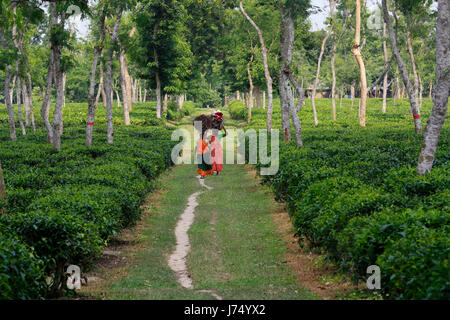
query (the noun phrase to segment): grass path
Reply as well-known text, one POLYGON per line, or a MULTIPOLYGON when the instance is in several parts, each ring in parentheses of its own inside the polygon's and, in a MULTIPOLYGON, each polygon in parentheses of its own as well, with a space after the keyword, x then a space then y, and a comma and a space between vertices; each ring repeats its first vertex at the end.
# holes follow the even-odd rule
POLYGON ((225 165, 223 175, 206 177, 205 182, 213 190, 206 190, 196 177, 196 165, 181 165, 174 168, 161 178, 158 196, 150 195, 139 231, 140 247, 135 250, 130 265, 122 277, 108 280, 108 287, 102 289, 102 297, 108 299, 215 299, 219 296, 225 299, 313 299, 318 298, 312 292, 298 285, 297 277, 289 267, 286 260, 286 242, 277 231, 277 227, 271 215, 275 205, 271 196, 252 179, 244 167, 236 165, 225 165), (196 198, 198 204, 195 208, 195 218, 188 231, 191 248, 187 260, 187 268, 192 281, 193 289, 183 288, 178 282, 175 274, 168 265, 168 261, 176 246, 175 227, 187 205, 189 197, 198 192, 202 192, 196 198))

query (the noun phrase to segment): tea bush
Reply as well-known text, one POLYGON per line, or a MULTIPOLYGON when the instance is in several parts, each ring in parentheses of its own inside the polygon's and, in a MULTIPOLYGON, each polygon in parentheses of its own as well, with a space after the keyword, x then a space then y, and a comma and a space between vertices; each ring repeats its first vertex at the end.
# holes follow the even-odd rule
MULTIPOLYGON (((175 142, 171 141, 171 129, 163 125, 163 120, 156 119, 154 102, 135 104, 131 114, 132 126, 122 126, 122 109, 114 107, 115 128, 114 145, 106 144, 106 111, 100 105, 97 109, 93 146, 85 147, 85 133, 87 105, 67 103, 64 112, 64 133, 62 139, 62 150, 58 152, 46 142, 46 134, 40 117, 36 117, 38 129, 36 133, 29 131, 26 136, 19 136, 15 143, 9 139, 8 126, 1 126, 0 131, 1 150, 0 154, 7 188, 6 214, 0 217, 0 233, 11 235, 16 240, 0 238, 0 252, 5 252, 0 258, 0 270, 12 268, 13 259, 24 260, 23 264, 17 263, 19 280, 15 278, 1 278, 0 286, 5 287, 4 298, 37 298, 55 296, 63 290, 64 270, 68 264, 78 264, 85 272, 90 266, 108 240, 123 228, 134 224, 141 216, 140 206, 148 192, 153 189, 153 180, 168 167, 172 165, 170 154, 175 142), (32 278, 38 280, 41 273, 52 280, 51 286, 41 288, 39 280, 35 290, 32 283, 29 291, 17 281, 32 278), (7 286, 11 286, 18 292, 8 293, 7 286), (17 248, 17 256, 12 256, 13 249, 17 248), (25 268, 25 261, 30 265, 25 268)), ((7 115, 4 109, 0 109, 0 121, 7 124, 7 115)), ((188 105, 186 113, 192 109, 188 105)))
POLYGON ((32 249, 28 246, 20 242, 17 238, 13 238, 0 234, 0 299, 4 300, 6 299, 10 300, 37 299, 41 298, 46 293, 46 285, 44 269, 44 263, 36 257, 32 249))
MULTIPOLYGON (((271 185, 278 199, 286 201, 296 233, 300 240, 307 239, 310 246, 322 248, 329 258, 345 271, 350 271, 355 279, 365 281, 367 267, 375 264, 380 266, 382 277, 382 292, 386 298, 403 299, 450 299, 449 289, 448 264, 449 253, 450 191, 448 125, 444 125, 440 135, 439 147, 432 172, 424 177, 416 173, 417 160, 423 137, 415 134, 407 100, 398 100, 395 107, 388 98, 388 113, 381 114, 381 99, 369 99, 367 109, 367 127, 363 128, 358 125, 357 99, 353 111, 349 99, 343 99, 343 107, 337 109, 337 121, 332 120, 331 103, 330 99, 316 99, 319 122, 319 127, 314 126, 310 99, 299 114, 302 121, 304 147, 299 148, 292 142, 280 142, 280 169, 275 175, 262 177, 264 182, 271 185)), ((250 127, 255 129, 265 128, 265 114, 259 110, 253 109, 250 127)), ((279 100, 274 100, 273 128, 281 128, 279 100)), ((231 107, 233 116, 245 118, 247 110, 239 101, 231 107)), ((421 111, 424 126, 431 109, 432 101, 426 98, 421 111)))

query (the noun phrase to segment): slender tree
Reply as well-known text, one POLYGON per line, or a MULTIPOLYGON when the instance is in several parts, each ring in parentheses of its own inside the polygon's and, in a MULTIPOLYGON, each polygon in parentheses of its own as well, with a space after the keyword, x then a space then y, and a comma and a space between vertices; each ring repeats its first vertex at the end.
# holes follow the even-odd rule
POLYGON ((331 33, 327 32, 326 33, 322 41, 321 48, 317 64, 317 69, 315 79, 313 85, 311 99, 312 106, 313 112, 314 122, 316 126, 318 125, 318 121, 317 112, 316 108, 315 101, 316 92, 319 81, 320 71, 321 67, 321 63, 325 48, 325 45, 330 34, 331 33))
MULTIPOLYGON (((261 30, 258 26, 253 20, 246 12, 243 6, 243 2, 244 1, 240 0, 240 10, 244 16, 255 29, 257 33, 260 42, 264 68, 264 73, 266 81, 267 89, 268 100, 267 111, 267 129, 269 132, 272 128, 273 99, 273 82, 272 78, 270 74, 268 62, 268 50, 265 44, 264 38, 261 30)), ((264 101, 265 99, 265 92, 264 94, 264 101)))
POLYGON ((90 83, 88 97, 88 117, 86 127, 86 145, 88 146, 92 145, 93 137, 93 131, 95 123, 95 119, 96 99, 95 95, 96 75, 96 69, 98 64, 98 60, 101 52, 103 51, 105 35, 106 31, 105 30, 106 9, 104 7, 100 16, 100 37, 97 44, 94 47, 94 55, 91 68, 90 75, 90 83))
POLYGON ((423 175, 431 171, 433 164, 438 144, 440 133, 446 117, 448 105, 448 100, 450 88, 450 24, 450 4, 448 0, 438 0, 438 4, 436 28, 436 86, 434 90, 434 105, 425 129, 422 149, 418 161, 418 173, 423 175))
POLYGON ((384 20, 386 24, 387 29, 391 45, 392 53, 396 59, 397 65, 399 68, 402 79, 408 93, 411 106, 411 110, 414 118, 415 130, 416 134, 422 134, 422 127, 419 108, 413 86, 411 85, 405 63, 404 63, 399 51, 397 44, 397 41, 390 18, 387 6, 387 0, 382 0, 382 5, 384 20))
POLYGON ((285 141, 290 141, 290 117, 292 120, 295 132, 295 139, 297 146, 303 146, 301 122, 298 115, 299 110, 303 103, 302 95, 301 93, 297 109, 294 105, 294 97, 291 85, 291 81, 297 91, 302 92, 301 88, 298 87, 298 83, 294 81, 290 67, 294 48, 295 36, 295 18, 296 18, 306 11, 309 6, 309 2, 307 1, 300 3, 289 1, 283 4, 282 0, 278 0, 278 3, 282 18, 282 23, 281 27, 282 31, 281 40, 281 47, 282 67, 279 76, 279 88, 282 116, 282 122, 283 136, 285 141))
POLYGON ((361 18, 361 0, 356 0, 356 8, 355 17, 356 21, 355 30, 355 38, 354 42, 352 46, 352 52, 357 62, 360 72, 360 86, 361 90, 360 107, 360 125, 364 127, 366 126, 366 108, 367 92, 367 88, 366 71, 364 62, 361 53, 362 47, 360 43, 361 18))
POLYGON ((123 9, 119 8, 117 16, 112 30, 110 30, 111 36, 111 40, 110 47, 108 51, 106 68, 105 77, 105 84, 106 102, 107 124, 107 133, 108 143, 111 144, 114 142, 113 113, 112 115, 112 63, 114 50, 114 46, 118 38, 118 33, 122 16, 123 9))
POLYGON ((6 211, 6 187, 3 175, 2 165, 0 160, 0 215, 4 214, 6 211))

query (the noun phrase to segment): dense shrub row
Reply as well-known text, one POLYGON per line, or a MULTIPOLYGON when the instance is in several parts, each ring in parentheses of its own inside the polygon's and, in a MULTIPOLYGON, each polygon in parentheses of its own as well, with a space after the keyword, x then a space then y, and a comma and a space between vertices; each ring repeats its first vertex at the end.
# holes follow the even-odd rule
MULTIPOLYGON (((85 272, 110 238, 123 228, 132 225, 140 216, 140 206, 145 196, 152 188, 152 181, 171 164, 170 152, 175 143, 170 141, 171 131, 155 118, 155 103, 136 103, 131 113, 133 126, 121 126, 121 109, 114 108, 116 120, 114 145, 106 144, 105 110, 99 107, 97 113, 93 147, 85 147, 85 125, 86 105, 68 104, 64 110, 65 130, 62 143, 62 151, 58 152, 46 143, 46 134, 41 126, 36 133, 29 132, 25 137, 20 136, 16 142, 10 141, 7 126, 0 126, 1 159, 7 187, 7 214, 0 217, 0 299, 18 299, 52 297, 60 293, 64 287, 65 271, 68 264, 77 264, 85 272)), ((1 109, 0 122, 5 123, 6 113, 1 109)))
POLYGON ((189 101, 185 101, 183 104, 183 108, 180 110, 178 110, 178 104, 172 101, 168 101, 168 108, 166 118, 169 120, 174 121, 181 120, 182 118, 191 114, 194 112, 195 106, 193 102, 189 101))
MULTIPOLYGON (((423 137, 415 135, 407 101, 402 101, 395 108, 389 100, 388 114, 380 113, 381 105, 378 99, 370 99, 368 107, 368 124, 366 128, 358 127, 358 109, 350 110, 350 101, 345 99, 343 108, 338 110, 338 122, 331 121, 331 104, 329 100, 318 100, 319 128, 313 126, 309 100, 300 113, 303 125, 305 147, 299 148, 292 143, 280 143, 280 169, 276 175, 263 178, 273 187, 278 198, 287 202, 297 236, 301 239, 307 239, 311 246, 322 248, 329 258, 344 270, 354 275, 355 279, 364 281, 368 278, 367 267, 371 265, 379 265, 382 277, 381 290, 386 297, 401 299, 450 299, 449 263, 450 251, 450 204, 449 145, 448 126, 444 126, 433 171, 425 177, 417 175, 415 168, 423 137)), ((253 112, 251 127, 260 128, 265 126, 265 117, 253 112)), ((421 111, 425 122, 431 108, 431 101, 427 99, 421 111)), ((274 126, 280 128, 279 110, 276 104, 274 115, 274 126)))

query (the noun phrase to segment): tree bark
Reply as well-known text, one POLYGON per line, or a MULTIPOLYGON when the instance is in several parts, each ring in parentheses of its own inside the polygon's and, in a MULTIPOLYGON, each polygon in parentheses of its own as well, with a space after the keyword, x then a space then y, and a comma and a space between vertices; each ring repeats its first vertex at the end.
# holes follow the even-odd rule
POLYGON ((253 83, 251 72, 251 65, 253 62, 253 55, 252 55, 250 60, 247 64, 247 70, 249 82, 249 86, 248 109, 248 121, 246 122, 251 123, 253 104, 253 92, 254 88, 253 83))
POLYGON ((120 44, 120 54, 119 58, 120 66, 120 80, 122 92, 123 101, 124 123, 125 125, 129 125, 131 124, 129 112, 130 106, 130 102, 128 95, 128 83, 127 79, 128 75, 127 66, 124 48, 120 44))
POLYGON ((118 31, 122 15, 122 9, 120 9, 117 16, 111 36, 111 46, 108 53, 107 60, 105 79, 106 102, 107 124, 107 135, 108 143, 112 144, 114 141, 113 114, 112 113, 112 62, 114 50, 114 45, 117 40, 118 36, 118 31))
POLYGON ((329 35, 328 31, 322 41, 321 49, 318 60, 316 75, 313 85, 312 95, 311 98, 313 113, 314 121, 316 127, 318 124, 317 112, 315 102, 316 91, 319 81, 321 63, 324 51, 326 42, 329 36, 329 35))
POLYGON ((5 74, 5 82, 4 86, 5 98, 5 103, 7 107, 8 113, 9 124, 10 132, 10 137, 12 140, 16 140, 17 138, 15 126, 14 113, 11 96, 10 95, 10 91, 11 75, 12 67, 13 66, 9 65, 6 67, 5 74))
POLYGON ((336 103, 335 98, 336 84, 335 63, 335 59, 337 47, 337 40, 335 26, 334 28, 335 22, 335 15, 334 11, 335 11, 336 4, 335 0, 330 0, 330 9, 331 25, 331 29, 333 33, 333 45, 331 55, 331 60, 332 82, 332 88, 331 92, 332 106, 332 118, 334 122, 336 119, 336 103))
POLYGON ((19 123, 22 133, 22 135, 26 135, 26 131, 22 116, 22 102, 21 98, 22 90, 22 85, 20 76, 17 76, 17 88, 16 92, 18 109, 18 117, 19 123))
POLYGON ((263 91, 262 98, 263 99, 262 102, 263 100, 262 105, 263 109, 266 109, 266 91, 263 91))
POLYGON ((32 82, 31 75, 28 71, 27 76, 27 91, 30 110, 31 119, 31 123, 33 131, 34 132, 36 132, 35 119, 33 103, 32 90, 32 82))
POLYGON ((352 81, 351 86, 351 106, 350 110, 353 110, 354 101, 355 97, 355 81, 352 81))
MULTIPOLYGON (((161 86, 161 82, 159 72, 159 62, 157 49, 155 44, 154 49, 154 57, 156 65, 155 79, 156 83, 156 94, 157 98, 156 111, 156 115, 159 120, 161 117, 161 109, 162 107, 161 102, 162 104, 161 98, 162 94, 161 90, 162 90, 161 86)), ((156 41, 158 29, 158 23, 156 23, 154 27, 153 34, 154 41, 156 41)))
MULTIPOLYGON (((384 76, 383 83, 383 93, 382 112, 383 114, 386 113, 387 101, 388 81, 388 76, 387 71, 384 76)), ((385 64, 386 66, 388 62, 388 56, 386 38, 386 23, 383 23, 383 48, 385 64)))
POLYGON ((97 100, 95 96, 96 74, 96 70, 98 62, 99 56, 103 50, 105 34, 105 13, 104 11, 101 18, 100 29, 100 35, 99 44, 95 46, 94 51, 94 56, 91 67, 90 76, 90 83, 88 97, 88 117, 86 127, 86 145, 88 146, 92 145, 93 135, 93 130, 95 122, 95 111, 97 104, 98 98, 97 100))
POLYGON ((255 86, 254 90, 255 94, 256 108, 261 108, 261 92, 259 88, 259 86, 255 86))
POLYGON ((415 59, 412 45, 411 34, 409 30, 408 23, 406 23, 407 27, 406 36, 407 48, 410 56, 411 62, 414 78, 414 92, 416 97, 418 97, 419 91, 419 80, 416 62, 415 59))
POLYGON ((360 85, 361 89, 360 108, 360 126, 366 127, 366 110, 367 88, 366 72, 363 58, 362 60, 360 41, 361 17, 361 4, 360 0, 356 0, 356 14, 355 12, 356 19, 355 34, 355 38, 352 50, 352 52, 357 62, 360 72, 360 85))
POLYGON ((437 18, 436 27, 436 87, 434 93, 434 105, 426 126, 424 134, 424 138, 420 155, 418 161, 418 165, 417 169, 418 173, 423 175, 431 171, 435 157, 436 150, 437 150, 440 133, 446 117, 448 105, 448 99, 450 88, 450 34, 448 31, 450 28, 450 3, 446 0, 438 0, 437 18))
POLYGON ((6 185, 4 180, 2 166, 0 160, 0 200, 3 202, 3 206, 0 206, 0 215, 2 215, 6 213, 6 199, 7 201, 6 194, 6 185))
POLYGON ((177 101, 178 111, 182 110, 184 101, 184 94, 179 94, 177 97, 177 101))
POLYGON ((295 35, 295 28, 292 8, 284 8, 281 0, 278 0, 278 2, 282 17, 282 24, 281 47, 282 59, 283 65, 279 75, 279 86, 282 114, 283 131, 284 141, 290 141, 289 115, 291 116, 295 132, 295 139, 297 146, 303 146, 301 123, 296 109, 294 105, 294 98, 289 77, 290 73, 290 69, 289 67, 292 61, 292 56, 294 47, 295 35))
POLYGON ((263 35, 261 30, 245 11, 243 5, 242 0, 240 0, 240 9, 245 18, 246 18, 255 29, 257 31, 261 47, 262 56, 263 58, 264 72, 266 81, 268 98, 267 115, 267 129, 269 132, 272 128, 273 101, 273 82, 272 78, 270 74, 268 62, 268 51, 265 45, 263 35))
POLYGON ((163 106, 162 111, 163 109, 163 113, 167 113, 168 107, 169 96, 166 92, 164 95, 163 106))
POLYGON ((386 24, 389 37, 393 54, 396 60, 398 66, 405 86, 408 93, 411 106, 411 110, 414 118, 415 131, 417 135, 422 133, 422 127, 419 108, 413 86, 411 84, 406 67, 400 54, 397 45, 397 40, 394 33, 392 23, 390 19, 388 10, 386 0, 382 0, 382 5, 384 20, 386 24))
POLYGON ((46 85, 46 89, 41 109, 41 114, 47 133, 47 142, 52 144, 53 138, 53 128, 50 122, 49 117, 50 109, 51 95, 53 79, 53 61, 54 59, 53 54, 53 50, 50 50, 50 56, 49 65, 47 73, 46 85))

